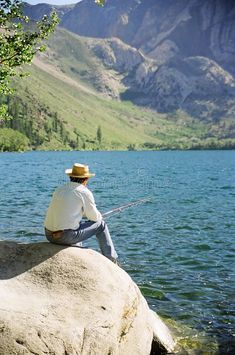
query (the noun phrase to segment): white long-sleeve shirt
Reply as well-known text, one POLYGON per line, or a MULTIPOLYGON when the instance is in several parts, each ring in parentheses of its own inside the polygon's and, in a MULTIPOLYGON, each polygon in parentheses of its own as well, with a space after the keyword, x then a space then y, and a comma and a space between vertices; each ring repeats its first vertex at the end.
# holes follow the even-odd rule
POLYGON ((77 229, 83 216, 92 221, 97 221, 102 219, 102 215, 97 209, 93 195, 91 191, 84 185, 73 182, 70 182, 60 187, 59 187, 54 191, 52 199, 47 211, 45 220, 44 225, 47 229, 51 231, 55 231, 67 229, 77 229))

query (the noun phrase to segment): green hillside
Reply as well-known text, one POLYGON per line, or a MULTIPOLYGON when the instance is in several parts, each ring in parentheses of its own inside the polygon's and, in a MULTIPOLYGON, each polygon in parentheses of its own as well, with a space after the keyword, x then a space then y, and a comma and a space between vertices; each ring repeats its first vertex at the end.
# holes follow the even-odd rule
MULTIPOLYGON (((34 64, 26 68, 30 76, 17 80, 14 84, 16 91, 13 97, 0 99, 8 103, 9 112, 14 119, 6 122, 5 126, 25 134, 29 141, 30 147, 34 149, 185 149, 205 147, 214 147, 218 146, 217 136, 208 138, 211 127, 194 121, 186 115, 180 112, 167 116, 145 108, 141 108, 129 102, 121 102, 99 92, 99 85, 105 85, 105 80, 110 77, 119 90, 121 86, 120 77, 114 71, 107 74, 107 70, 88 48, 86 40, 59 28, 54 36, 50 38, 47 51, 43 56, 36 58, 34 64), (101 131, 101 137, 97 137, 98 127, 101 131)), ((232 140, 220 141, 222 148, 233 145, 232 140)), ((0 149, 5 150, 1 145, 2 129, 0 129, 0 149)))

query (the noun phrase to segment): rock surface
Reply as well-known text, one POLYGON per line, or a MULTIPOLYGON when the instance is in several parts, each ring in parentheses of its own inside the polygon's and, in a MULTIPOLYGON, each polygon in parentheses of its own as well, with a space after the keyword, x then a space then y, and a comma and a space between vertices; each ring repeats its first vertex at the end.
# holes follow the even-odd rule
POLYGON ((136 285, 123 270, 95 251, 71 247, 62 247, 47 243, 27 244, 19 244, 1 241, 0 246, 0 354, 9 355, 43 354, 66 355, 85 354, 103 355, 107 354, 120 355, 129 354, 150 355, 153 344, 170 352, 174 347, 174 342, 168 329, 158 317, 151 311, 136 285))

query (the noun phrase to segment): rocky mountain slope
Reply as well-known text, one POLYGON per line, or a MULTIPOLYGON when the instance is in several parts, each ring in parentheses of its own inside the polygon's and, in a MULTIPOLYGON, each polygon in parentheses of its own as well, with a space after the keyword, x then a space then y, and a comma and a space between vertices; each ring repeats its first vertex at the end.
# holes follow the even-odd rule
POLYGON ((133 61, 142 65, 152 65, 152 60, 147 58, 136 50, 117 39, 98 40, 79 36, 59 27, 47 43, 47 51, 34 58, 33 65, 24 68, 30 75, 15 82, 15 95, 5 99, 0 97, 0 102, 8 104, 10 114, 14 119, 5 122, 5 127, 14 131, 9 132, 0 128, 0 150, 21 149, 22 145, 18 143, 18 148, 7 143, 12 143, 12 138, 16 129, 28 137, 30 147, 34 149, 76 149, 80 150, 113 149, 175 149, 230 148, 235 147, 235 141, 232 137, 231 122, 224 120, 216 122, 210 122, 198 121, 181 110, 168 114, 135 105, 129 101, 122 101, 117 97, 128 88, 124 84, 127 80, 126 71, 131 71, 133 61), (116 55, 100 59, 100 44, 116 55), (97 132, 100 126, 102 133, 102 140, 98 139, 97 132), (108 69, 116 57, 115 69, 108 69))
POLYGON ((139 105, 150 107, 160 112, 170 113, 180 109, 186 112, 191 116, 206 121, 217 121, 223 118, 232 118, 235 114, 235 81, 233 76, 212 60, 202 56, 169 59, 167 63, 158 65, 157 61, 146 56, 141 51, 127 45, 117 39, 104 39, 106 40, 90 41, 90 46, 94 52, 109 69, 113 69, 122 74, 123 76, 122 82, 126 89, 120 95, 121 99, 130 100, 139 105))
MULTIPOLYGON (((24 67, 31 75, 15 82, 15 95, 7 99, 10 114, 15 120, 6 121, 6 127, 19 131, 29 138, 31 147, 35 149, 127 149, 185 149, 218 147, 218 141, 227 130, 221 129, 218 124, 207 124, 193 119, 182 111, 178 111, 173 115, 161 114, 149 109, 134 105, 133 103, 117 99, 121 92, 127 89, 124 85, 126 70, 131 70, 132 62, 151 62, 136 50, 117 39, 105 41, 81 37, 59 27, 47 43, 47 51, 37 56, 33 61, 33 65, 24 67), (115 66, 116 70, 108 68, 108 58, 106 65, 95 52, 99 49, 101 43, 120 56, 115 66), (102 139, 97 139, 97 131, 100 126, 102 133, 102 139), (131 57, 130 63, 126 60, 131 57)), ((224 139, 219 146, 226 148, 233 146, 233 141, 224 139)), ((1 128, 0 131, 0 150, 5 148, 1 146, 1 128)))
POLYGON ((84 36, 93 37, 117 37, 136 48, 141 49, 144 53, 158 61, 159 64, 167 61, 172 57, 181 57, 204 56, 214 60, 224 68, 234 73, 235 70, 232 57, 235 53, 235 2, 232 0, 162 0, 128 0, 124 1, 116 0, 108 0, 103 9, 97 7, 92 0, 83 0, 63 16, 61 25, 71 31, 84 36))
POLYGON ((203 56, 216 61, 221 66, 234 74, 235 70, 233 58, 235 54, 235 2, 231 0, 129 0, 122 1, 118 0, 108 0, 103 8, 98 7, 93 0, 84 0, 74 5, 54 6, 47 4, 40 4, 33 6, 25 3, 25 11, 31 18, 37 19, 45 13, 49 14, 53 8, 57 11, 61 19, 61 26, 72 32, 88 37, 105 38, 116 37, 140 50, 161 64, 173 57, 181 57, 203 56))
MULTIPOLYGON (((235 99, 234 61, 235 47, 235 2, 231 0, 167 0, 128 0, 124 2, 119 0, 108 0, 103 9, 95 5, 93 0, 84 0, 71 7, 56 7, 61 18, 60 26, 80 35, 94 38, 87 41, 89 47, 111 73, 114 69, 119 75, 119 86, 113 84, 112 76, 104 78, 105 86, 100 79, 100 91, 122 100, 130 100, 139 105, 153 108, 159 112, 171 114, 180 109, 194 118, 209 122, 217 122, 226 119, 231 135, 234 136, 235 99)), ((53 9, 51 5, 40 4, 35 6, 26 5, 25 12, 34 19, 37 19, 39 10, 48 13, 53 9)))

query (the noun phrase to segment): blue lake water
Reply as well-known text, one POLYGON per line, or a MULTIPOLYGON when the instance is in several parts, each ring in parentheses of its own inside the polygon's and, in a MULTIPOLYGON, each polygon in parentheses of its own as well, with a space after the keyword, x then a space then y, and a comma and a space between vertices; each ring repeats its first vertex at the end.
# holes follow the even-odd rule
MULTIPOLYGON (((43 222, 53 189, 67 181, 64 170, 71 167, 75 161, 90 164, 90 169, 96 173, 96 177, 90 180, 89 186, 95 196, 98 207, 103 212, 143 197, 151 196, 151 202, 129 209, 122 213, 115 215, 108 220, 111 233, 123 267, 139 285, 149 304, 159 315, 176 320, 187 337, 186 329, 190 328, 195 331, 187 336, 200 337, 203 344, 199 354, 235 354, 235 315, 234 311, 235 275, 235 155, 235 151, 164 151, 160 152, 48 152, 0 153, 0 199, 1 203, 0 218, 0 239, 15 240, 23 242, 38 242, 43 240, 43 222), (210 347, 210 341, 218 343, 217 353, 210 347)), ((97 249, 96 239, 92 239, 85 245, 97 249)))

